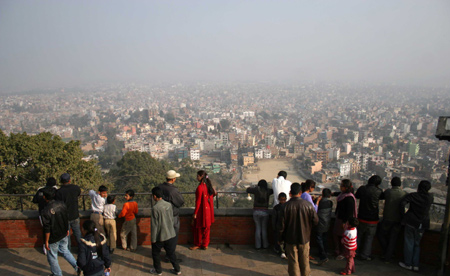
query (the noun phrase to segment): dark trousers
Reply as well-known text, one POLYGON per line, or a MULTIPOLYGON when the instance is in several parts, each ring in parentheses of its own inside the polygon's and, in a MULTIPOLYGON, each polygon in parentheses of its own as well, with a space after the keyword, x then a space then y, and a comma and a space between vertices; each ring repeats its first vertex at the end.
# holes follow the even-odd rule
POLYGON ((397 242, 398 236, 401 230, 401 225, 399 222, 385 221, 383 220, 379 225, 377 231, 377 236, 383 251, 383 255, 385 260, 389 261, 393 257, 397 242))
POLYGON ((377 224, 370 224, 362 222, 360 222, 357 231, 358 231, 357 238, 357 245, 358 249, 357 249, 361 257, 362 258, 366 259, 371 257, 372 247, 373 240, 376 234, 377 226, 377 224))
POLYGON ((279 235, 278 231, 274 231, 275 248, 274 246, 274 248, 277 253, 280 254, 285 253, 285 247, 286 247, 284 242, 281 242, 279 245, 277 241, 278 241, 278 235, 279 235))
POLYGON ((323 232, 325 233, 316 233, 316 239, 319 251, 319 254, 320 260, 324 260, 327 258, 327 254, 326 250, 327 246, 327 242, 328 232, 323 232))
POLYGON ((180 266, 179 266, 175 252, 176 244, 176 237, 173 238, 162 242, 160 242, 152 243, 152 253, 153 263, 155 270, 159 273, 163 272, 162 271, 161 264, 161 258, 160 254, 163 247, 166 252, 166 256, 170 261, 172 264, 175 271, 180 271, 180 266))

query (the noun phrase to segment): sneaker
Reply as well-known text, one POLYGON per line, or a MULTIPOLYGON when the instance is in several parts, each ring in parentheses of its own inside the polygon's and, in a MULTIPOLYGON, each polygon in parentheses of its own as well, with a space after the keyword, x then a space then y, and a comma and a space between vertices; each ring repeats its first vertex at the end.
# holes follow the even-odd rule
POLYGON ((413 266, 412 270, 415 272, 419 272, 419 267, 417 266, 413 266))
POLYGON ((281 258, 283 259, 287 259, 286 254, 285 253, 281 253, 281 258))
POLYGON ((338 255, 336 258, 336 260, 342 260, 346 258, 342 255, 338 255))
POLYGON ((114 250, 115 249, 110 249, 109 252, 111 254, 113 254, 114 250))
POLYGON ((327 258, 324 259, 319 261, 318 264, 318 265, 322 265, 329 261, 329 259, 327 258))
POLYGON ((162 275, 162 271, 161 273, 158 273, 154 268, 150 269, 150 272, 149 270, 150 274, 157 275, 162 275))
POLYGON ((412 270, 413 269, 412 266, 409 266, 407 265, 403 262, 399 262, 399 264, 398 262, 399 266, 403 268, 408 270, 412 270))
POLYGON ((176 271, 175 269, 171 269, 170 272, 175 275, 181 275, 181 271, 176 271))

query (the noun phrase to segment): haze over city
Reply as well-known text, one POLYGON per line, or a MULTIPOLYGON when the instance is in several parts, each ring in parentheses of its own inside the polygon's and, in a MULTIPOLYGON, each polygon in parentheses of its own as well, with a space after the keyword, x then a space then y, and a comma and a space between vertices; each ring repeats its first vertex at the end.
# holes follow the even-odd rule
POLYGON ((289 82, 331 81, 399 84, 404 85, 443 86, 449 85, 450 65, 450 1, 216 1, 17 1, 1 0, 0 5, 0 93, 39 89, 50 89, 108 83, 129 83, 150 84, 164 82, 258 82, 262 81, 289 82))

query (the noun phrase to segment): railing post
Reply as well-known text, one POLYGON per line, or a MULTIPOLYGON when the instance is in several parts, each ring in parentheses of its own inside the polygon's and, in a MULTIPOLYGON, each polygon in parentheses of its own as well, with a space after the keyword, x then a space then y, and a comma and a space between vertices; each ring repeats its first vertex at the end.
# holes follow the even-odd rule
POLYGON ((219 209, 219 192, 217 192, 216 199, 216 208, 219 209))
POLYGON ((23 212, 23 201, 22 196, 19 196, 21 209, 21 212, 23 212))
POLYGON ((83 211, 86 211, 85 202, 85 197, 86 196, 82 195, 83 209, 83 211))
POLYGON ((151 204, 151 208, 153 208, 154 204, 153 206, 153 198, 152 194, 150 200, 151 204))

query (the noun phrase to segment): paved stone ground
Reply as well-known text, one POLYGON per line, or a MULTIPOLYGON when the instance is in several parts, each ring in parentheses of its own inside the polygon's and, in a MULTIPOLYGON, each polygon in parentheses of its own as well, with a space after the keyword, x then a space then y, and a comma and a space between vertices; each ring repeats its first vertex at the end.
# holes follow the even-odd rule
MULTIPOLYGON (((178 258, 182 260, 181 266, 183 275, 243 275, 247 276, 278 275, 287 275, 287 261, 282 259, 269 250, 263 250, 257 251, 249 246, 233 246, 229 247, 212 245, 207 251, 190 251, 187 246, 182 245, 177 247, 178 258)), ((38 248, 25 248, 21 249, 0 249, 0 276, 7 276, 50 275, 49 266, 45 257, 38 248)), ((113 263, 111 275, 131 275, 135 276, 148 275, 152 263, 150 246, 143 246, 133 253, 117 249, 112 256, 113 263)), ((387 276, 408 275, 412 276, 423 275, 434 275, 435 268, 427 266, 422 267, 419 273, 407 271, 401 268, 396 264, 387 264, 377 259, 372 261, 356 261, 356 275, 378 275, 387 276)), ((332 260, 320 267, 312 261, 311 266, 313 276, 338 275, 339 271, 345 266, 345 261, 340 261, 332 260)), ((64 275, 76 275, 70 265, 60 256, 59 261, 64 275)), ((163 263, 163 275, 170 275, 171 263, 163 263)))

